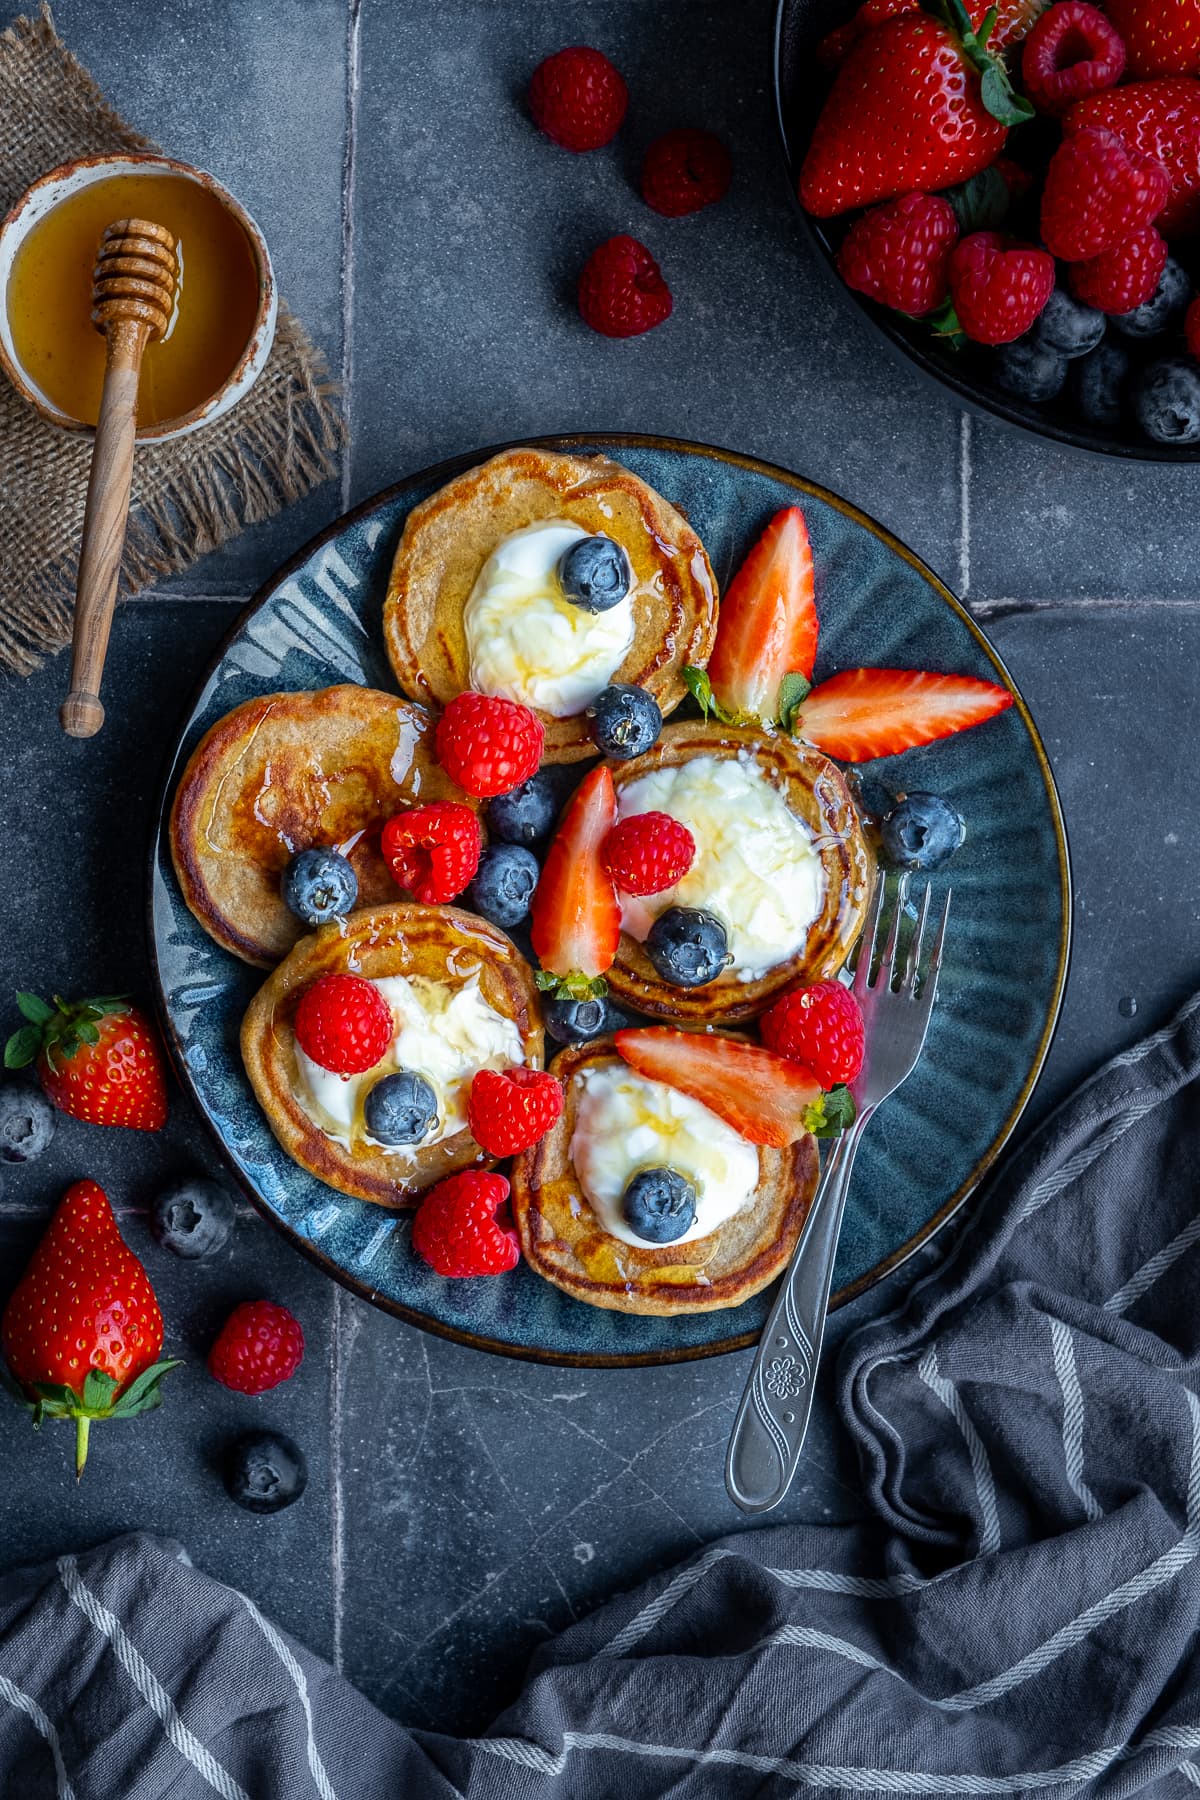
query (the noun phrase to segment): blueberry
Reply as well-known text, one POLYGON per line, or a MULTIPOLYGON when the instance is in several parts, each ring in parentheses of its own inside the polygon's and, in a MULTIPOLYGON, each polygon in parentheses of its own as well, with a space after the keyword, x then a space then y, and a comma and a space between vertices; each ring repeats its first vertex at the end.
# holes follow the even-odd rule
POLYGON ((654 1243, 667 1243, 677 1240, 691 1228, 696 1216, 696 1192, 694 1186, 680 1173, 668 1167, 656 1167, 641 1171, 632 1178, 625 1190, 622 1201, 622 1212, 626 1223, 637 1236, 654 1243))
POLYGON ((368 1135, 379 1143, 390 1146, 421 1143, 438 1120, 437 1097, 430 1083, 422 1075, 409 1071, 401 1071, 380 1078, 368 1089, 364 1101, 364 1120, 368 1135))
POLYGON ((54 1108, 41 1092, 28 1082, 8 1081, 0 1085, 0 1161, 18 1163, 34 1160, 47 1148, 54 1134, 57 1118, 54 1108))
POLYGON ((1065 358, 1075 358, 1085 355, 1099 343, 1105 332, 1106 315, 1076 299, 1067 289, 1060 286, 1055 288, 1029 336, 1045 348, 1065 358))
POLYGON ((1133 404, 1137 419, 1144 433, 1155 442, 1172 445, 1190 445, 1200 442, 1200 366, 1181 358, 1170 358, 1151 364, 1141 375, 1134 389, 1133 404))
POLYGON ((529 849, 517 845, 501 843, 488 846, 481 855, 476 874, 466 892, 466 904, 485 918, 502 928, 514 927, 527 917, 540 874, 538 861, 529 849))
POLYGON ((543 1021, 547 1034, 559 1043, 572 1044, 583 1043, 602 1035, 609 1029, 609 1008, 604 998, 573 999, 567 995, 545 997, 542 1002, 543 1021))
POLYGON ((1126 314, 1113 316, 1112 325, 1128 338, 1145 339, 1167 331, 1180 324, 1189 304, 1192 293, 1191 278, 1174 258, 1167 258, 1156 291, 1147 302, 1126 314))
POLYGON ((633 580, 631 565, 624 548, 603 534, 579 539, 563 553, 558 564, 558 575, 564 598, 572 604, 594 614, 610 610, 628 594, 633 580))
POLYGON ((539 771, 517 787, 488 801, 485 811, 487 826, 492 838, 506 843, 530 845, 548 836, 555 822, 558 810, 553 784, 545 771, 539 771))
POLYGON ((965 824, 960 814, 938 795, 914 791, 898 802, 882 821, 880 831, 883 848, 889 860, 898 866, 922 869, 933 869, 948 861, 965 839, 965 824))
POLYGON ((655 920, 644 943, 645 952, 658 974, 673 985, 690 988, 704 985, 714 980, 731 960, 724 927, 714 915, 701 909, 677 906, 667 909, 655 920))
POLYGON ((179 1179, 158 1193, 151 1207, 150 1224, 154 1236, 162 1248, 186 1260, 196 1260, 213 1255, 225 1245, 235 1223, 234 1201, 225 1188, 214 1182, 196 1177, 179 1179))
POLYGON ((281 892, 284 902, 295 915, 309 925, 319 926, 345 914, 354 907, 358 893, 358 883, 350 863, 339 852, 325 848, 310 848, 300 852, 288 863, 281 880, 281 892))
POLYGON ((590 736, 602 754, 616 759, 627 760, 648 751, 657 740, 662 728, 662 713, 652 695, 635 685, 615 683, 602 690, 588 710, 590 736))
POLYGON ((1130 365, 1128 354, 1120 345, 1108 339, 1087 356, 1072 366, 1069 379, 1071 395, 1085 420, 1099 427, 1112 428, 1120 423, 1124 410, 1124 388, 1130 365))
POLYGON ((266 1430, 247 1433, 229 1446, 224 1459, 224 1484, 231 1499, 248 1511, 259 1514, 275 1513, 289 1506, 301 1497, 307 1484, 307 1464, 303 1453, 291 1437, 266 1430))
POLYGON ((1055 398, 1066 383, 1068 363, 1066 356, 1038 341, 1031 332, 1022 337, 999 347, 992 353, 991 374, 997 386, 1019 398, 1035 403, 1041 403, 1055 398))

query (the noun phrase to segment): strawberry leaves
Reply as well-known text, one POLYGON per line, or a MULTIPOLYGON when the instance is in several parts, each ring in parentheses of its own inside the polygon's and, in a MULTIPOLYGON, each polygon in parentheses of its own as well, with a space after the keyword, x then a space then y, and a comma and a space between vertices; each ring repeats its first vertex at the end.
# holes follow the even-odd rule
POLYGON ((950 30, 960 44, 967 59, 979 74, 981 100, 988 113, 1000 123, 1012 127, 1034 117, 1034 109, 1030 101, 1014 92, 1004 62, 988 48, 988 42, 997 20, 997 7, 991 6, 977 31, 973 25, 963 0, 921 0, 922 8, 950 30))
POLYGON ((799 709, 811 690, 812 684, 805 674, 790 672, 784 676, 780 686, 778 700, 779 721, 784 731, 790 734, 794 733, 796 718, 799 709))
POLYGON ((109 1016, 122 1016, 131 1010, 126 996, 104 996, 72 1004, 56 994, 52 1005, 29 991, 17 991, 16 998, 18 1009, 27 1023, 10 1036, 5 1046, 4 1067, 14 1071, 26 1067, 42 1054, 52 1069, 56 1067, 56 1056, 69 1063, 82 1045, 95 1046, 100 1042, 99 1022, 109 1016))
POLYGON ((540 992, 549 993, 554 997, 580 1001, 604 998, 608 992, 608 983, 603 976, 592 977, 580 972, 572 972, 565 975, 559 975, 547 970, 541 969, 535 971, 535 985, 540 992))
POLYGON ((80 1392, 68 1385, 50 1382, 29 1384, 26 1391, 5 1372, 2 1385, 31 1413, 34 1430, 40 1430, 44 1419, 70 1419, 76 1425, 76 1478, 81 1478, 88 1454, 90 1427, 92 1420, 129 1419, 156 1408, 162 1403, 161 1382, 168 1372, 182 1365, 180 1359, 163 1359, 140 1373, 125 1389, 109 1372, 94 1367, 88 1370, 80 1392))
POLYGON ((857 1110, 852 1094, 847 1086, 840 1084, 824 1094, 805 1110, 805 1126, 817 1138, 826 1139, 838 1136, 854 1122, 857 1110))
POLYGON ((721 706, 714 696, 708 674, 704 669, 689 664, 682 671, 684 682, 706 720, 711 716, 723 724, 731 726, 758 726, 778 722, 786 733, 793 733, 797 714, 812 686, 807 676, 799 672, 790 672, 784 675, 778 692, 776 721, 763 720, 757 714, 731 711, 721 706))
POLYGON ((702 716, 706 721, 711 715, 721 723, 732 726, 745 722, 745 716, 731 712, 721 706, 714 696, 710 678, 706 670, 694 665, 686 665, 682 671, 682 678, 689 692, 700 708, 702 716))

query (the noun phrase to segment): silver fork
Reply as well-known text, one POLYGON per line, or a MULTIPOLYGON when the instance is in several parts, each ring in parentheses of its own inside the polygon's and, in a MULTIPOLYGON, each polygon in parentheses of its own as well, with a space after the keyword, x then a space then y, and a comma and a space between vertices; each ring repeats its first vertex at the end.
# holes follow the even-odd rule
POLYGON ((915 1066, 923 1049, 936 994, 951 896, 948 889, 927 966, 922 973, 919 963, 931 905, 931 889, 926 885, 906 957, 897 983, 898 946, 907 899, 908 875, 900 877, 894 912, 875 981, 870 981, 886 885, 879 880, 864 929, 852 988, 862 1008, 867 1029, 864 1068, 852 1088, 858 1112, 853 1123, 831 1146, 811 1208, 763 1332, 730 1439, 724 1476, 730 1497, 746 1513, 768 1512, 784 1498, 798 1465, 811 1412, 815 1373, 822 1346, 833 1269, 853 1164, 861 1135, 877 1107, 899 1087, 915 1066))

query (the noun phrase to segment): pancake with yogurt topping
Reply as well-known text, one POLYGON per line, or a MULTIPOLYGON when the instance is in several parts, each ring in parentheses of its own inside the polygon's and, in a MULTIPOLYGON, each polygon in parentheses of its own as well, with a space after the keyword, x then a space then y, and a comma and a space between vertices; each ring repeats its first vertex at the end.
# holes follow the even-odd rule
POLYGON ((612 768, 619 818, 651 810, 665 811, 688 827, 697 843, 694 862, 682 882, 648 899, 623 898, 621 940, 608 983, 620 1000, 644 1013, 686 1022, 738 1021, 755 1017, 790 987, 836 975, 859 936, 875 880, 875 858, 843 774, 821 753, 783 734, 699 721, 668 725, 651 751, 612 768), (672 905, 707 909, 725 926, 732 962, 713 982, 691 989, 670 984, 657 973, 641 946, 656 916, 672 905))
POLYGON ((587 730, 586 705, 610 681, 642 685, 668 715, 685 696, 682 668, 705 662, 715 639, 717 586, 702 542, 679 512, 631 471, 608 459, 521 446, 457 477, 411 512, 394 560, 384 610, 385 645, 399 684, 412 698, 441 706, 470 686, 533 704, 545 728, 545 761, 570 762, 594 753, 587 730), (611 537, 628 555, 634 581, 629 594, 611 613, 580 612, 554 592, 553 569, 568 533, 611 537), (552 525, 562 528, 561 541, 530 530, 552 525))
POLYGON ((360 911, 301 940, 260 989, 246 1013, 241 1032, 242 1053, 251 1085, 281 1146, 301 1167, 341 1192, 393 1208, 413 1205, 429 1185, 462 1169, 491 1167, 494 1161, 476 1144, 465 1123, 466 1091, 477 1068, 540 1067, 543 1047, 540 1011, 532 974, 518 950, 498 927, 456 907, 399 903, 360 911), (321 975, 347 972, 376 982, 392 1010, 395 1033, 387 1054, 371 1072, 345 1080, 313 1065, 296 1044, 292 1020, 302 992, 321 975), (362 1119, 364 1089, 401 1066, 426 1077, 438 1100, 438 1118, 425 1140, 414 1146, 383 1146, 370 1138, 362 1119))
POLYGON ((750 1145, 707 1108, 663 1084, 638 1077, 620 1060, 609 1038, 561 1051, 550 1067, 564 1082, 564 1115, 540 1143, 514 1160, 512 1172, 512 1207, 525 1259, 538 1274, 573 1297, 608 1310, 659 1315, 708 1311, 738 1305, 768 1285, 785 1268, 812 1202, 820 1167, 815 1139, 805 1134, 785 1150, 750 1145), (636 1239, 619 1216, 620 1197, 631 1176, 644 1167, 672 1166, 694 1184, 697 1194, 696 1228, 672 1243, 652 1244, 636 1239))

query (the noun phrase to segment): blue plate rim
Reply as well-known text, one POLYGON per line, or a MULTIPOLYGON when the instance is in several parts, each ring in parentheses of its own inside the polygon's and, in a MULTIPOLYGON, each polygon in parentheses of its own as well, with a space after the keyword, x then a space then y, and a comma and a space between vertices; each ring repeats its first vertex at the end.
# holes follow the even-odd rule
POLYGON ((1056 841, 1061 909, 1054 987, 1046 1020, 1023 1085, 1006 1119, 967 1177, 922 1228, 881 1261, 830 1297, 830 1310, 846 1305, 897 1269, 939 1232, 974 1193, 1005 1147, 1028 1104, 1049 1053, 1059 1022, 1069 969, 1073 931, 1073 898, 1070 855, 1064 817, 1053 771, 1040 734, 1013 676, 978 622, 946 584, 914 551, 865 511, 817 483, 762 458, 694 440, 658 434, 595 431, 523 437, 455 455, 407 475, 342 514, 314 536, 264 582, 236 618, 205 667, 173 737, 154 809, 148 848, 145 924, 156 1011, 177 1075, 234 1182, 258 1213, 311 1263, 357 1297, 420 1330, 487 1353, 548 1365, 599 1369, 660 1366, 732 1353, 755 1346, 761 1333, 753 1330, 699 1345, 623 1354, 571 1353, 506 1342, 463 1330, 385 1296, 347 1271, 279 1217, 239 1169, 197 1091, 167 1004, 154 924, 154 879, 188 731, 203 692, 246 622, 319 551, 349 528, 423 483, 443 483, 499 453, 525 444, 550 450, 609 451, 622 448, 663 450, 708 458, 778 481, 833 508, 864 528, 910 565, 965 625, 1014 697, 1014 706, 1029 736, 1043 780, 1056 841))

